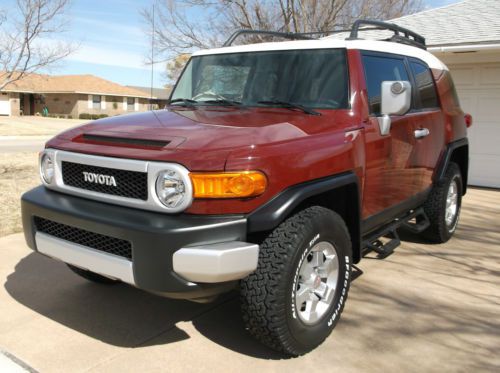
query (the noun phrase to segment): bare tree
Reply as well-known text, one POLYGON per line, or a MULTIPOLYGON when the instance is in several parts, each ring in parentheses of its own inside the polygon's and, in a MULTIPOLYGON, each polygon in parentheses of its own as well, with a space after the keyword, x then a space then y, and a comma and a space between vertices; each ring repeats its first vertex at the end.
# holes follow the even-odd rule
POLYGON ((15 8, 10 12, 4 12, 0 20, 0 91, 9 84, 21 79, 26 75, 50 67, 73 52, 75 48, 72 44, 54 40, 53 37, 63 32, 66 24, 64 16, 71 0, 17 0, 15 8))
MULTIPOLYGON (((422 0, 156 0, 155 25, 155 52, 166 59, 171 59, 177 55, 188 53, 195 49, 209 48, 221 45, 234 30, 243 28, 292 32, 311 32, 335 30, 351 24, 355 19, 366 18, 382 20, 394 18, 420 10, 422 6, 422 0)), ((150 26, 153 22, 153 13, 146 8, 143 12, 143 17, 150 26)), ((255 41, 255 37, 248 40, 255 41)))
POLYGON ((190 58, 190 54, 179 54, 167 63, 167 78, 172 81, 175 81, 180 75, 185 65, 189 59, 190 58))

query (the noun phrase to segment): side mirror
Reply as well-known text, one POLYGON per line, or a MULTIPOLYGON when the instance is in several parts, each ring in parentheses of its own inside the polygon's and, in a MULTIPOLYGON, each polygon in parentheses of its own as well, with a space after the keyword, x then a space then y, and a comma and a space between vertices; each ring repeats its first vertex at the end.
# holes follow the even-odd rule
POLYGON ((411 106, 412 91, 410 82, 406 81, 384 81, 381 85, 381 111, 382 117, 378 118, 380 129, 382 135, 387 135, 390 133, 391 123, 390 115, 403 115, 408 112, 411 106))

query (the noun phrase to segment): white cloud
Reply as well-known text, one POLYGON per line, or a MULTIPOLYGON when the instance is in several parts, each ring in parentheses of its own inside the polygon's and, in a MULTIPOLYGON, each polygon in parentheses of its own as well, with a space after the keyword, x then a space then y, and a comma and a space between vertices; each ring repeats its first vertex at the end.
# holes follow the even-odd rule
POLYGON ((108 34, 115 35, 123 37, 135 38, 140 39, 144 38, 144 32, 140 27, 127 25, 122 23, 112 22, 96 19, 93 17, 84 17, 78 16, 73 18, 76 23, 81 23, 86 30, 98 30, 100 34, 108 34))
POLYGON ((150 68, 144 63, 144 55, 132 53, 102 47, 98 47, 87 45, 83 45, 74 53, 66 58, 68 60, 113 66, 133 68, 146 70, 150 68))

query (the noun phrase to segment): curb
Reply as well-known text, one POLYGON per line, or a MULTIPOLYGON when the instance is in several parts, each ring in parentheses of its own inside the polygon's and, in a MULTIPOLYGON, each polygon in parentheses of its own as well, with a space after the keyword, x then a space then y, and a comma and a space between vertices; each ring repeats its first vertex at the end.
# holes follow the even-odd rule
POLYGON ((0 371, 7 373, 22 372, 33 373, 37 373, 39 372, 28 365, 24 362, 8 352, 0 349, 0 371))

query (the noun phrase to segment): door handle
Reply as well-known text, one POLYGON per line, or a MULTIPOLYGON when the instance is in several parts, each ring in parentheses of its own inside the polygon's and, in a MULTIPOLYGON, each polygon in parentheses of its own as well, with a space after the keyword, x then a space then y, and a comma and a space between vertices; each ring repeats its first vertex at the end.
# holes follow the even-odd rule
POLYGON ((421 128, 414 131, 414 137, 418 139, 423 138, 429 135, 430 133, 429 129, 425 128, 421 128))

